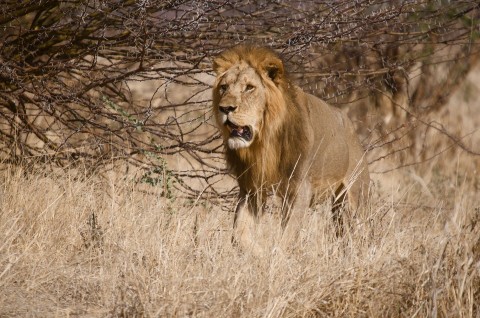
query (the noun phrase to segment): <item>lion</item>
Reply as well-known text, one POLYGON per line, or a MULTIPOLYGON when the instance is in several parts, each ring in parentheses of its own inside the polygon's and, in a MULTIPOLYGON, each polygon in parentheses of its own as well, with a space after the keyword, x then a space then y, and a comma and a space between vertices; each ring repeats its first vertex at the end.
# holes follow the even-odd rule
POLYGON ((350 211, 355 211, 366 200, 370 179, 364 152, 352 123, 344 113, 294 85, 285 70, 283 61, 274 51, 266 47, 251 45, 237 45, 220 53, 213 61, 213 67, 216 77, 213 87, 213 111, 218 128, 223 138, 227 164, 237 179, 240 191, 234 218, 233 240, 246 249, 251 249, 256 253, 262 253, 262 248, 254 239, 252 231, 260 216, 267 197, 267 191, 274 190, 283 200, 281 216, 281 226, 284 231, 296 211, 306 211, 314 200, 333 198, 332 210, 337 218, 346 195, 350 211))

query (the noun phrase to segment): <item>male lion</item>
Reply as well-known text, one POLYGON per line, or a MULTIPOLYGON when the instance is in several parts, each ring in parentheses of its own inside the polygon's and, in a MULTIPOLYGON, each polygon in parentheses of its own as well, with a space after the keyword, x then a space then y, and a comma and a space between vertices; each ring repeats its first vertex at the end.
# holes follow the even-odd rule
POLYGON ((225 143, 227 163, 237 177, 240 190, 239 202, 236 209, 234 221, 234 240, 246 248, 261 254, 261 247, 253 240, 252 231, 266 199, 266 191, 273 188, 283 199, 281 228, 285 228, 294 211, 305 211, 313 198, 334 197, 334 213, 338 208, 346 193, 350 209, 355 211, 366 196, 370 179, 362 148, 357 137, 352 123, 345 114, 316 97, 306 93, 292 83, 285 71, 283 63, 277 54, 268 48, 249 45, 238 45, 221 53, 213 62, 213 68, 217 76, 213 89, 213 108, 217 124, 225 143))

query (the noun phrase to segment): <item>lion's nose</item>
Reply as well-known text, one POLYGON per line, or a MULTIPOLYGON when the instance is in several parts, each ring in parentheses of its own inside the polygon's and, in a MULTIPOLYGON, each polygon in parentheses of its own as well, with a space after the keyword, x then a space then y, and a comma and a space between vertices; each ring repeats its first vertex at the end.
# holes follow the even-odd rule
POLYGON ((219 110, 224 113, 227 114, 229 114, 231 112, 236 111, 234 110, 238 107, 234 106, 219 106, 219 110))

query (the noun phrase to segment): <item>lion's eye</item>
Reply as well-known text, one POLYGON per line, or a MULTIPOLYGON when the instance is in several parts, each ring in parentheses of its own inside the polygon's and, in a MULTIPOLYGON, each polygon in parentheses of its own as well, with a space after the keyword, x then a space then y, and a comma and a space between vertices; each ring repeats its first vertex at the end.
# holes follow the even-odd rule
POLYGON ((219 86, 219 89, 221 93, 223 93, 228 89, 228 85, 227 84, 223 84, 219 86))
POLYGON ((252 91, 256 88, 252 85, 248 84, 246 87, 245 91, 248 91, 246 92, 251 91, 252 91))

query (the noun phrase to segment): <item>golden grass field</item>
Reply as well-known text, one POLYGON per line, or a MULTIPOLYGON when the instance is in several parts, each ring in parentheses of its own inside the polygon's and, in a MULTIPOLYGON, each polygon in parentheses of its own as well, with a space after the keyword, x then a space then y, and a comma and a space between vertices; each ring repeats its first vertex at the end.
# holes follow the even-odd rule
MULTIPOLYGON (((5 167, 0 174, 0 317, 329 317, 480 317, 480 159, 454 148, 422 164, 378 174, 390 163, 381 161, 370 167, 375 193, 368 208, 369 220, 355 224, 337 239, 327 207, 321 206, 305 213, 300 239, 286 251, 277 247, 280 220, 277 214, 267 213, 262 220, 257 237, 269 252, 260 259, 234 249, 230 243, 234 205, 226 203, 222 207, 209 202, 161 198, 161 189, 137 185, 129 175, 84 176, 80 169, 67 169, 60 173, 41 168, 5 167)), ((466 135, 478 128, 478 102, 475 98, 465 102, 464 90, 459 91, 441 117, 446 126, 466 135), (458 109, 458 101, 462 101, 462 113, 458 109)), ((427 143, 437 152, 450 146, 449 142, 433 134, 427 143)), ((478 130, 469 145, 478 150, 478 130)))

